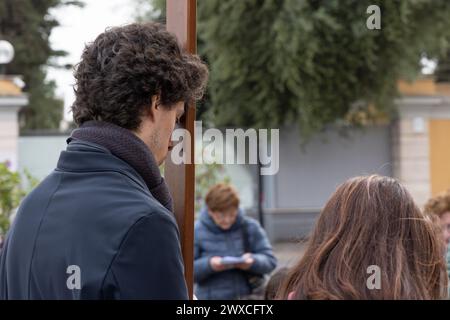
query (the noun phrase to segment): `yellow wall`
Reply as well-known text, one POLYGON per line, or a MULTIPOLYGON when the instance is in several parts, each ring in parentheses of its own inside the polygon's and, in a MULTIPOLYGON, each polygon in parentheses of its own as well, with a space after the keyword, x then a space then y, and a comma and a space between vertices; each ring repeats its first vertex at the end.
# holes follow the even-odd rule
POLYGON ((399 92, 403 95, 409 95, 413 96, 422 95, 435 95, 437 92, 436 84, 433 78, 427 77, 429 78, 420 78, 413 82, 409 82, 402 80, 397 82, 399 92))
POLYGON ((9 79, 1 79, 0 77, 0 96, 14 96, 21 95, 22 93, 20 88, 9 79))
POLYGON ((429 121, 430 162, 431 170, 431 190, 433 196, 449 188, 450 188, 450 120, 438 120, 433 119, 429 121))
POLYGON ((435 95, 439 95, 450 96, 450 82, 443 82, 435 83, 433 77, 426 77, 420 78, 412 82, 408 82, 404 80, 399 80, 397 83, 397 87, 401 95, 416 96, 420 96, 427 95, 425 96, 435 95))

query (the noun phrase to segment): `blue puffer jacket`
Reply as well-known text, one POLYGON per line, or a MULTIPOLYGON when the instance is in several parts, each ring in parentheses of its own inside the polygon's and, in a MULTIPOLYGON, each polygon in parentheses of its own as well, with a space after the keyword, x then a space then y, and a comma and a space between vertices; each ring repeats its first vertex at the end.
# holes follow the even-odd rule
POLYGON ((200 216, 195 225, 195 232, 194 251, 195 249, 194 275, 196 286, 195 294, 200 299, 212 299, 216 300, 221 299, 227 300, 238 299, 251 293, 244 271, 237 269, 233 269, 220 272, 213 271, 209 263, 210 258, 214 256, 240 256, 244 254, 244 249, 243 230, 244 220, 247 228, 248 242, 255 261, 249 271, 259 274, 267 274, 276 268, 277 261, 273 254, 272 249, 265 232, 256 220, 243 216, 242 210, 239 211, 236 221, 229 230, 223 230, 215 224, 205 208, 200 214, 200 216))

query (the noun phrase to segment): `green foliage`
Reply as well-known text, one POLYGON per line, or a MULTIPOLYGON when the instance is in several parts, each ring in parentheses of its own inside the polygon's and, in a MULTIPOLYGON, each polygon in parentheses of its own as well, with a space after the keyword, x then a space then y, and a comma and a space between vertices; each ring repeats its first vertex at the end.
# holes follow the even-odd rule
POLYGON ((0 234, 6 234, 10 224, 10 216, 18 206, 22 198, 39 182, 26 171, 24 173, 26 180, 22 179, 19 173, 10 171, 6 163, 0 163, 0 234), (25 189, 23 185, 26 181, 29 186, 25 189))
POLYGON ((165 13, 166 9, 166 0, 134 0, 135 8, 136 8, 135 17, 137 22, 156 21, 163 23, 165 23, 166 17, 165 13))
MULTIPOLYGON (((399 78, 413 79, 420 73, 420 57, 436 58, 440 56, 448 46, 450 31, 450 2, 446 0, 290 0, 245 0, 233 1, 211 0, 198 0, 198 25, 199 53, 206 58, 210 66, 209 96, 212 102, 207 112, 202 114, 202 119, 212 119, 217 126, 263 127, 280 127, 286 124, 297 123, 303 136, 307 137, 330 124, 341 123, 348 125, 348 119, 359 119, 352 114, 365 113, 369 116, 375 112, 365 112, 370 108, 377 108, 375 114, 388 115, 394 114, 393 101, 397 93, 396 85, 399 78), (366 26, 368 6, 374 4, 381 8, 381 30, 369 30, 366 26)), ((154 2, 156 8, 162 8, 161 0, 154 2)))
POLYGON ((435 77, 437 82, 450 82, 450 49, 445 56, 444 58, 440 59, 435 72, 435 77))
POLYGON ((378 109, 389 113, 393 112, 392 101, 396 94, 396 83, 400 77, 413 78, 420 70, 419 60, 426 51, 435 56, 439 52, 441 43, 447 40, 449 32, 450 3, 446 1, 352 1, 348 0, 308 1, 289 0, 281 1, 252 1, 228 2, 213 0, 199 3, 199 33, 205 40, 205 53, 211 63, 211 93, 214 116, 218 124, 227 125, 266 127, 276 127, 295 122, 299 124, 303 136, 307 136, 338 120, 344 119, 353 108, 366 109, 373 103, 378 109), (370 30, 366 28, 366 9, 371 4, 379 4, 382 14, 382 30, 370 30))
POLYGON ((52 49, 49 42, 49 38, 53 28, 60 25, 49 13, 50 9, 65 5, 72 5, 83 6, 82 2, 78 1, 50 0, 35 1, 31 0, 1 0, 0 5, 0 38, 11 42, 15 49, 15 59, 6 66, 6 73, 22 75, 26 85, 24 89, 29 95, 29 105, 22 110, 20 115, 21 119, 22 129, 35 129, 58 128, 63 115, 63 101, 55 97, 55 82, 46 80, 45 66, 50 64, 55 66, 51 59, 66 55, 65 52, 52 49))

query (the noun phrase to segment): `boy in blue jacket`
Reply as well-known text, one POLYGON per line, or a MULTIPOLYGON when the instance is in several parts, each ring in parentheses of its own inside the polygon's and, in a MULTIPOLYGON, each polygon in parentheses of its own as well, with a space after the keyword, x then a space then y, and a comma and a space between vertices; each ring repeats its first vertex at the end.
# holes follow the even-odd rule
POLYGON ((237 192, 232 186, 225 184, 217 184, 210 189, 206 196, 206 207, 201 213, 195 225, 194 258, 194 276, 196 284, 196 294, 199 299, 238 299, 250 295, 252 291, 251 279, 261 277, 275 269, 277 262, 266 234, 257 221, 245 216, 239 206, 240 201, 237 192))

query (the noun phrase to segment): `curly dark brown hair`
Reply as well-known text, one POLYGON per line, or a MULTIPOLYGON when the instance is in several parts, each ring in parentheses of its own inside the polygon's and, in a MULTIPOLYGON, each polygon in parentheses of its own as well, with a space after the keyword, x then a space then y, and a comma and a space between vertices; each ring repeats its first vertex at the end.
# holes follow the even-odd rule
POLYGON ((428 200, 428 201, 425 205, 424 211, 428 214, 435 215, 439 217, 441 217, 444 213, 449 212, 450 212, 450 189, 449 189, 445 191, 428 200))
POLYGON ((143 24, 132 24, 108 29, 85 47, 80 62, 77 66, 74 75, 76 82, 74 89, 76 98, 72 108, 75 123, 80 126, 84 121, 95 120, 110 122, 130 130, 136 130, 140 126, 142 114, 149 107, 152 96, 159 94, 161 104, 166 107, 170 107, 176 103, 181 101, 189 103, 200 99, 204 92, 208 76, 208 69, 198 56, 186 53, 179 45, 175 36, 165 30, 164 26, 158 23, 147 23, 143 24))

